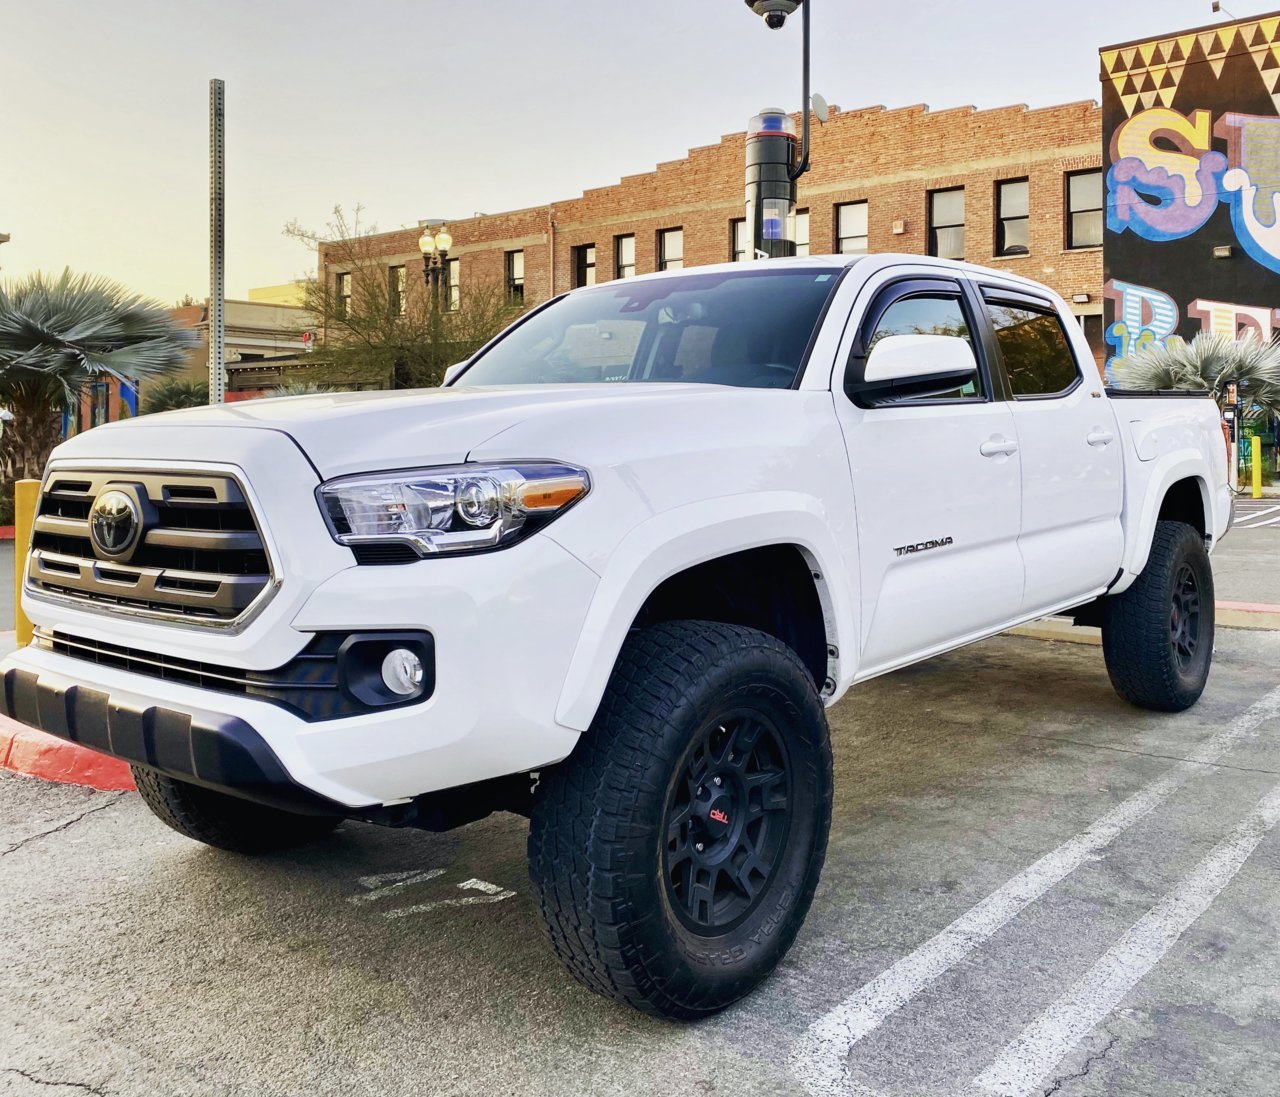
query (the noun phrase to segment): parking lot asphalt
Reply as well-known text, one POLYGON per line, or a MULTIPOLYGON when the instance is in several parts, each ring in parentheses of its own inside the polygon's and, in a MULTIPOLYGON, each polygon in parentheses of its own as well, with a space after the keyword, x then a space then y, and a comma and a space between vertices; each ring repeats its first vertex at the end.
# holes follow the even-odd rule
POLYGON ((859 687, 831 711, 838 796, 825 874, 806 928, 775 977, 747 1000, 705 1023, 678 1026, 641 1016, 580 989, 549 954, 531 901, 524 863, 525 822, 503 814, 443 836, 346 824, 326 843, 255 861, 204 848, 167 831, 132 793, 98 793, 0 773, 0 1095, 355 1094, 819 1094, 1272 1095, 1280 1073, 1280 844, 1279 633, 1221 632, 1209 692, 1193 711, 1172 717, 1130 709, 1112 694, 1097 648, 1001 637, 859 687))
MULTIPOLYGON (((1244 528, 1236 526, 1228 534, 1214 550, 1213 557, 1216 596, 1219 600, 1280 605, 1280 531, 1280 527, 1244 528)), ((1280 506, 1280 499, 1272 505, 1280 506)))

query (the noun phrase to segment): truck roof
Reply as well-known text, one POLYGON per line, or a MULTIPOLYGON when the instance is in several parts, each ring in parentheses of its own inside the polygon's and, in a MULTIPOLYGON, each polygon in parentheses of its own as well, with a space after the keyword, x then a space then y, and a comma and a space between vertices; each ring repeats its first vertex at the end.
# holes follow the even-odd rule
MULTIPOLYGON (((678 278, 710 273, 776 268, 783 269, 804 266, 814 268, 843 269, 865 263, 877 269, 895 265, 911 265, 937 268, 941 272, 998 278, 1004 281, 1019 283, 1043 293, 1052 291, 1039 282, 1005 270, 966 262, 910 253, 869 253, 860 255, 826 254, 755 260, 749 263, 732 262, 686 267, 680 270, 654 272, 634 277, 628 281, 641 281, 662 278, 678 278)), ((611 280, 586 289, 617 285, 617 280, 611 280)))

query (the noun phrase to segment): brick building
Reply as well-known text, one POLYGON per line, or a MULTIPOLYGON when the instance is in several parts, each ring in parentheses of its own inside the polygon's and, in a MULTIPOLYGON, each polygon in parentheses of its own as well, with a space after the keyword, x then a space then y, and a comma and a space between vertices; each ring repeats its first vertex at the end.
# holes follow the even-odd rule
MULTIPOLYGON (((1048 283, 1073 305, 1101 362, 1103 357, 1101 111, 1092 101, 1032 110, 1019 106, 982 111, 969 107, 931 112, 926 106, 835 111, 827 124, 813 129, 813 169, 800 180, 798 238, 802 253, 871 252, 934 253, 1001 268, 1048 283)), ((643 174, 548 205, 451 222, 450 278, 455 285, 502 281, 530 305, 575 286, 673 267, 723 262, 746 256, 743 184, 745 135, 738 132, 643 174)), ((380 234, 370 242, 381 263, 407 268, 402 280, 411 293, 423 292, 417 228, 380 234)), ((344 292, 343 271, 321 252, 321 275, 335 293, 344 292)))

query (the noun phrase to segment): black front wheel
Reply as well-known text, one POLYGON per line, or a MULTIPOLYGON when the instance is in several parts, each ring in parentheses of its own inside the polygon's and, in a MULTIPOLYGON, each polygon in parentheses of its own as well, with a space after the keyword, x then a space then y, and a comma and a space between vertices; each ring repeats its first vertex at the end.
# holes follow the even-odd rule
POLYGON ((334 817, 302 815, 263 805, 172 778, 142 767, 133 767, 132 772, 140 795, 153 814, 178 833, 205 844, 238 853, 257 854, 274 852, 316 840, 329 834, 342 820, 334 817))
POLYGON ((796 653, 772 637, 750 629, 717 623, 684 621, 656 625, 629 637, 596 720, 569 760, 544 774, 537 791, 529 844, 531 875, 547 931, 557 954, 580 982, 601 993, 662 1017, 695 1018, 718 1011, 745 995, 766 978, 791 945, 808 911, 825 856, 831 809, 831 755, 825 714, 811 677, 796 653))
POLYGON ((1215 631, 1213 574, 1203 537, 1190 525, 1162 520, 1157 526, 1148 562, 1131 588, 1105 601, 1102 630, 1104 653, 1109 676, 1118 694, 1132 704, 1157 711, 1180 712, 1195 704, 1205 688, 1211 666, 1215 631))

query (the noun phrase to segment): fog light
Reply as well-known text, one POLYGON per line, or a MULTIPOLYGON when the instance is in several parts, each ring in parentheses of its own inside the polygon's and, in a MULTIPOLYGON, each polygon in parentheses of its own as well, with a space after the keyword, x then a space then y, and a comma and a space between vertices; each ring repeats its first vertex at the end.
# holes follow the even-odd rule
POLYGON ((414 652, 406 648, 393 648, 383 659, 381 669, 382 680, 387 689, 398 696, 405 697, 413 696, 422 690, 424 678, 424 668, 420 657, 414 652))

